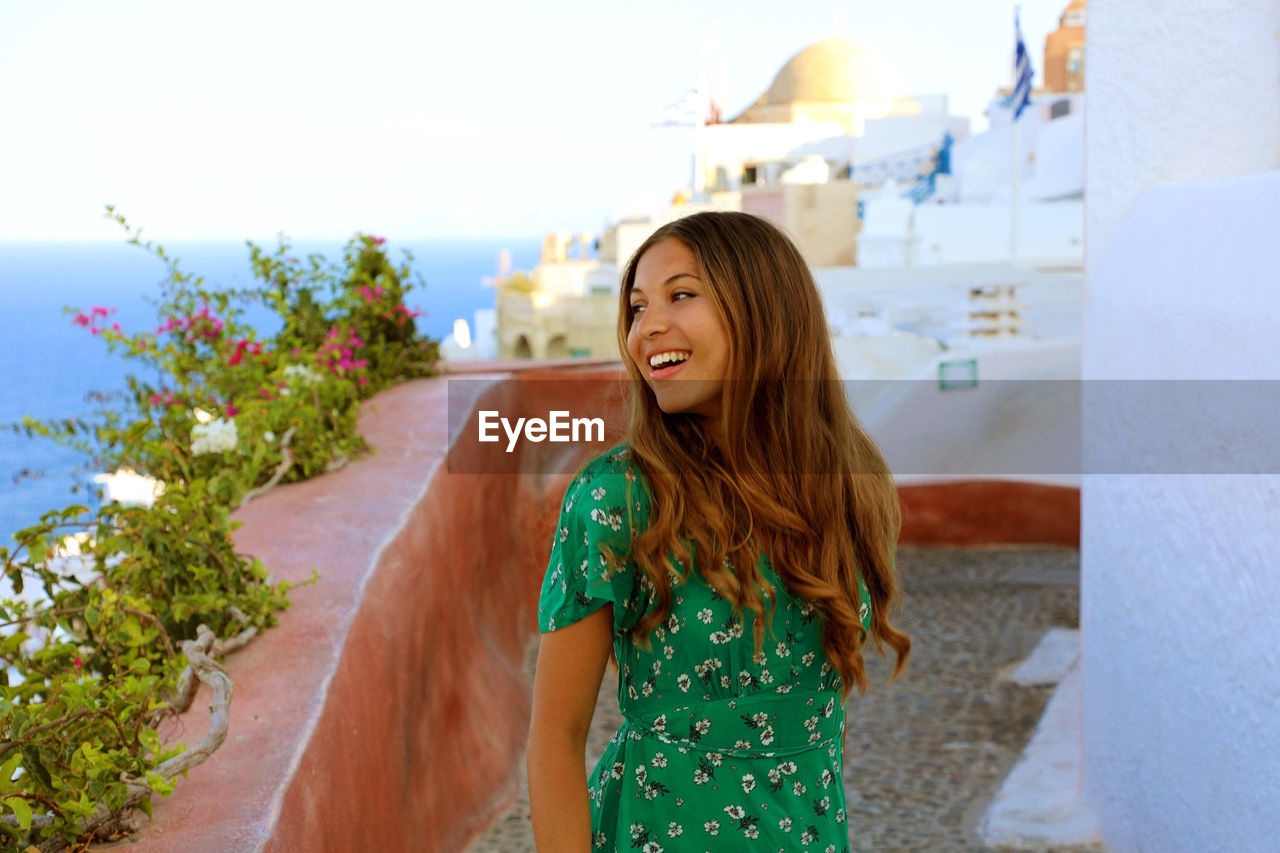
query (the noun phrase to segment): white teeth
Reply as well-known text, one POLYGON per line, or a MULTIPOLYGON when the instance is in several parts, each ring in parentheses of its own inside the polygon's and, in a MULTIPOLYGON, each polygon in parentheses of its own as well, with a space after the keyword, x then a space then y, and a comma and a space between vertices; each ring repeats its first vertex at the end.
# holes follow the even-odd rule
POLYGON ((654 356, 650 358, 650 365, 655 368, 659 366, 667 363, 687 360, 689 353, 685 352, 666 352, 654 356))

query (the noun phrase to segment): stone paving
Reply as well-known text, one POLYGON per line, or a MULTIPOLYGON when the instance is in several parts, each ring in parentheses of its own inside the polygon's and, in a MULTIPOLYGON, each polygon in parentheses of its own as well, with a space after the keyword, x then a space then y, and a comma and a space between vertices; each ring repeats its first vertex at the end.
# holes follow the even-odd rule
MULTIPOLYGON (((872 686, 864 697, 853 695, 848 708, 845 778, 852 851, 990 851, 1014 849, 983 846, 978 830, 984 811, 1031 736, 1053 688, 1049 686, 1018 686, 1006 678, 1050 626, 1075 627, 1078 623, 1078 551, 1069 549, 1013 548, 967 549, 902 547, 897 559, 907 601, 896 623, 911 635, 914 649, 907 670, 896 682, 885 684, 891 663, 871 653, 866 661, 872 686)), ((468 848, 468 853, 530 853, 534 851, 524 779, 518 800, 468 848)), ((614 674, 607 671, 587 746, 587 767, 591 767, 620 723, 614 674)), ((1105 853, 1105 846, 1025 847, 1016 849, 1046 853, 1105 853)), ((531 643, 526 669, 532 673, 536 643, 531 643)))

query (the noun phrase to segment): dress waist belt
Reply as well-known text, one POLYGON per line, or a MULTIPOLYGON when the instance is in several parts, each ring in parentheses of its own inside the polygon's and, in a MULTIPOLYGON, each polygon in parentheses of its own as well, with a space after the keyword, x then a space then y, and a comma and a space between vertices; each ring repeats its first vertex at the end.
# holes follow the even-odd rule
POLYGON ((825 747, 842 737, 845 718, 844 707, 838 692, 795 691, 785 694, 770 693, 701 701, 670 708, 649 707, 624 709, 625 725, 635 737, 650 737, 677 747, 741 758, 782 757, 825 747))

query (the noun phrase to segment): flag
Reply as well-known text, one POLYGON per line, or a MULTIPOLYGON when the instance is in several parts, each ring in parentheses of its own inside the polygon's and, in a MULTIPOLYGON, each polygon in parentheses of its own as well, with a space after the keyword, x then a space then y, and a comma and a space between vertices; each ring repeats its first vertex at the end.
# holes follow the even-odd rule
POLYGON ((1019 16, 1015 12, 1015 30, 1016 42, 1014 64, 1014 88, 1010 96, 1004 101, 1004 105, 1013 108, 1015 121, 1019 118, 1030 101, 1031 86, 1034 73, 1021 31, 1019 16))
POLYGON ((665 125, 693 125, 705 120, 707 112, 707 99, 701 88, 697 86, 692 86, 676 101, 666 107, 655 124, 660 126, 665 125))

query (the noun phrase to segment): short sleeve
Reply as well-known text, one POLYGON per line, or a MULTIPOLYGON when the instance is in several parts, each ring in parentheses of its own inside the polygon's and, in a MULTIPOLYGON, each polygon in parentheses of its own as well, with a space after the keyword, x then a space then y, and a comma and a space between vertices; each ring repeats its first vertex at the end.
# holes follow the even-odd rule
POLYGON ((641 615, 638 569, 630 557, 631 539, 646 516, 642 491, 632 468, 619 468, 616 457, 608 457, 614 464, 598 459, 589 464, 566 490, 539 599, 538 620, 540 632, 553 631, 573 624, 607 604, 613 604, 615 633, 631 628, 641 615))

